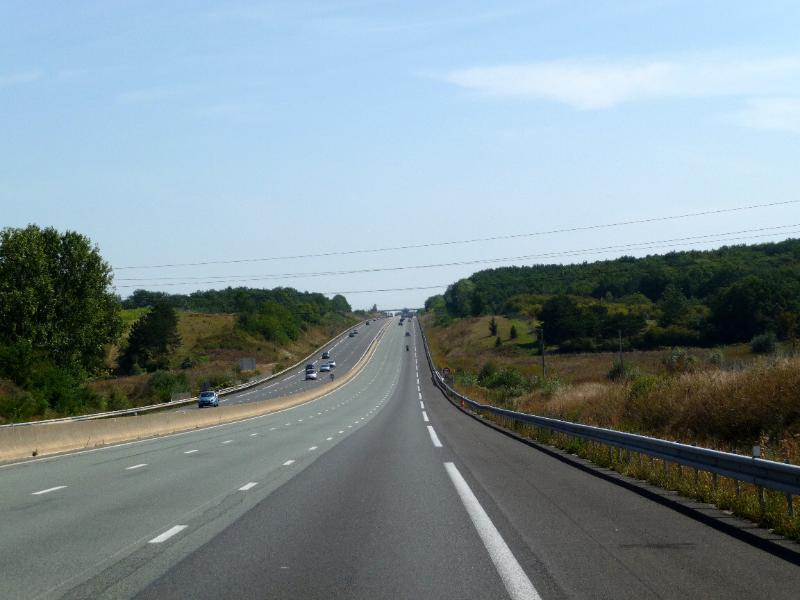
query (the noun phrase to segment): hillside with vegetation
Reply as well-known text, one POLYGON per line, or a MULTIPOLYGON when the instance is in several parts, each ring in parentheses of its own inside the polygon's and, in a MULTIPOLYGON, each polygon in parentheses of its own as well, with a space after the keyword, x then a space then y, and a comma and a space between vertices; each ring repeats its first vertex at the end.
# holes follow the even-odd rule
POLYGON ((716 250, 676 252, 639 258, 625 257, 612 260, 566 265, 557 264, 502 268, 480 271, 451 285, 444 294, 429 298, 424 305, 440 324, 468 316, 497 315, 520 319, 544 331, 544 339, 554 350, 583 352, 616 348, 621 334, 627 347, 643 349, 677 345, 708 346, 723 343, 751 342, 756 336, 792 341, 798 337, 800 323, 800 240, 788 240, 778 243, 722 247, 716 250))
POLYGON ((8 228, 0 231, 0 423, 81 414, 143 405, 168 400, 176 394, 195 393, 202 386, 221 387, 284 368, 308 354, 311 350, 357 320, 345 298, 297 291, 291 288, 262 289, 232 288, 177 295, 138 290, 123 302, 113 291, 112 270, 89 239, 80 234, 31 225, 23 229, 8 228), (256 358, 257 371, 241 373, 239 358, 256 358))

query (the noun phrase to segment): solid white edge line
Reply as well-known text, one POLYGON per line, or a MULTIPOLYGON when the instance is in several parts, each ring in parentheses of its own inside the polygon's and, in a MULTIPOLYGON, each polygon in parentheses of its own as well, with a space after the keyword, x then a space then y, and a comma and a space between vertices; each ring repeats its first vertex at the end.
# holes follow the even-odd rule
POLYGON ((423 418, 425 423, 429 422, 429 419, 427 414, 426 411, 423 410, 422 412, 423 418))
POLYGON ((457 468, 452 462, 445 462, 444 466, 471 520, 512 600, 541 600, 541 597, 510 549, 457 468))
POLYGON ((185 525, 176 525, 166 531, 158 536, 148 541, 148 543, 153 544, 161 543, 167 540, 188 527, 185 525))
POLYGON ((442 445, 433 427, 429 425, 427 427, 431 440, 435 448, 441 448, 442 445))
POLYGON ((238 491, 247 491, 251 489, 257 485, 257 482, 250 482, 238 488, 238 491))
POLYGON ((31 495, 41 495, 45 494, 62 489, 64 489, 69 486, 62 485, 61 486, 57 486, 31 493, 31 495))

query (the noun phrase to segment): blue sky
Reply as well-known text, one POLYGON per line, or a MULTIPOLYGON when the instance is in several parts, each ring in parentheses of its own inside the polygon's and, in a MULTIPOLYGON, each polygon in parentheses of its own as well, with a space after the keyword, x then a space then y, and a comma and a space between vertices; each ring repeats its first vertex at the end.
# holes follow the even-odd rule
MULTIPOLYGON (((3 0, 0 9, 0 226, 48 225, 87 233, 114 267, 232 260, 364 249, 550 230, 746 205, 800 200, 800 45, 797 38, 798 2, 587 1, 583 2, 207 2, 199 1, 39 2, 3 0)), ((510 261, 519 264, 597 259, 649 250, 587 251, 595 248, 742 231, 731 238, 754 242, 788 237, 800 227, 758 231, 753 229, 800 224, 800 203, 652 224, 391 252, 161 269, 118 269, 116 287, 124 297, 136 286, 180 292, 225 285, 228 278, 253 286, 285 285, 326 292, 444 285, 487 265, 264 279, 268 275, 446 263, 586 250, 574 254, 510 261)), ((347 294, 353 306, 418 306, 437 289, 347 294)), ((719 236, 653 246, 649 251, 719 246, 719 236)))

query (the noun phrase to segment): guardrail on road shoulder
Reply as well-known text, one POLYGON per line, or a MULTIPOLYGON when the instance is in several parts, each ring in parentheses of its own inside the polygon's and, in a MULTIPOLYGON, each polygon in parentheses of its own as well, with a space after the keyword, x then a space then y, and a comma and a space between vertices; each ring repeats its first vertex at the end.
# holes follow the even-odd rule
MULTIPOLYGON (((791 495, 800 495, 800 466, 689 445, 646 436, 512 411, 477 402, 461 394, 448 385, 434 364, 425 332, 420 324, 426 356, 433 375, 434 382, 451 400, 456 399, 477 412, 487 413, 517 422, 619 448, 749 483, 759 487, 779 490, 791 495)), ((791 507, 791 496, 786 497, 791 507)))

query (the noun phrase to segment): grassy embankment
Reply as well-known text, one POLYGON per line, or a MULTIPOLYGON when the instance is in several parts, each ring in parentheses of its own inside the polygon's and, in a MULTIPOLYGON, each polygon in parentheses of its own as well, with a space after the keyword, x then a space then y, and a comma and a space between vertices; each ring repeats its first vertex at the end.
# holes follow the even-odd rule
MULTIPOLYGON (((689 349, 685 354, 669 350, 625 352, 626 375, 614 382, 607 377, 617 357, 614 353, 546 355, 547 375, 543 380, 539 356, 532 354, 536 344, 528 323, 496 317, 502 346, 495 348, 495 338, 489 335, 489 317, 457 320, 446 327, 435 327, 427 317, 424 322, 437 366, 455 369, 455 387, 469 397, 514 410, 748 454, 753 444, 761 444, 766 458, 800 463, 800 358, 783 355, 753 355, 745 344, 712 349, 689 349), (493 363, 495 372, 515 372, 519 376, 486 378, 478 378, 486 363, 493 363), (520 336, 512 341, 508 335, 513 322, 520 336), (514 385, 491 386, 504 381, 514 385)), ((789 518, 785 494, 767 491, 763 508, 753 485, 738 485, 724 477, 717 478, 656 460, 612 452, 608 448, 541 431, 524 430, 519 432, 572 451, 602 465, 738 513, 800 540, 800 517, 789 518)), ((794 498, 794 513, 800 515, 800 502, 794 498)))
MULTIPOLYGON (((113 408, 140 406, 169 399, 171 393, 185 390, 196 394, 204 382, 214 387, 222 387, 281 370, 299 360, 354 322, 355 318, 343 317, 332 320, 324 325, 311 327, 297 340, 281 346, 247 333, 236 327, 236 315, 179 312, 178 331, 182 341, 171 357, 171 375, 161 374, 155 377, 151 374, 146 374, 98 379, 90 384, 95 391, 115 399, 113 408), (258 369, 253 372, 239 372, 238 361, 244 357, 255 357, 258 369)), ((125 340, 131 326, 147 309, 123 310, 126 330, 121 339, 125 340)), ((120 347, 111 347, 108 353, 109 370, 113 368, 120 347)))

